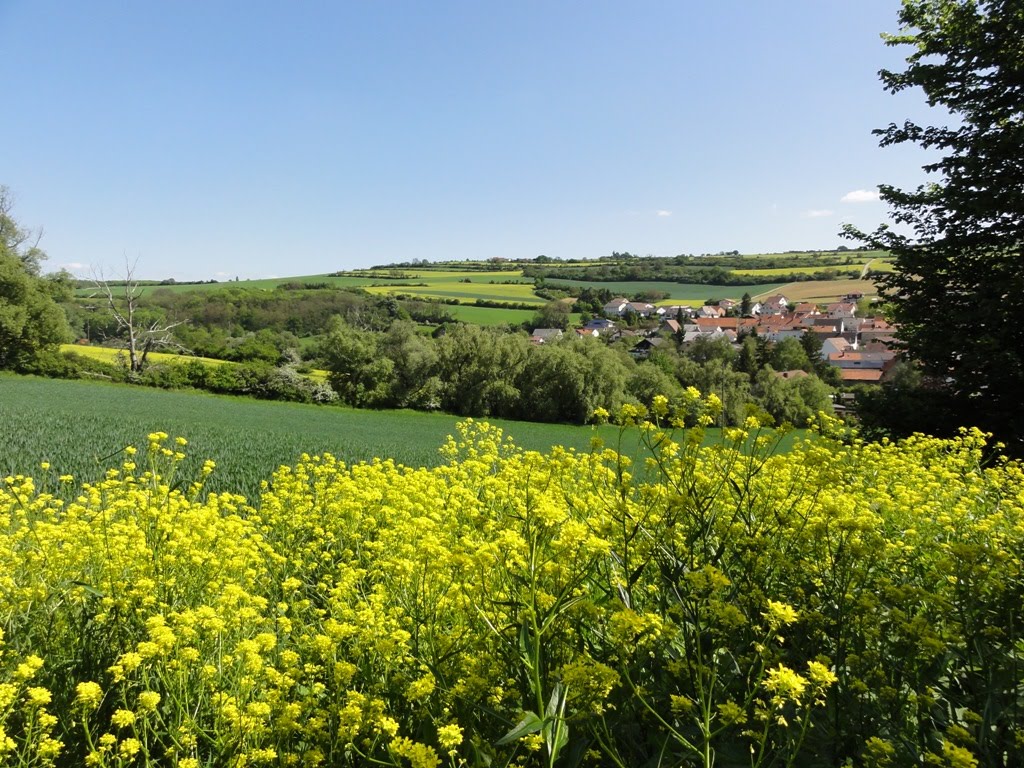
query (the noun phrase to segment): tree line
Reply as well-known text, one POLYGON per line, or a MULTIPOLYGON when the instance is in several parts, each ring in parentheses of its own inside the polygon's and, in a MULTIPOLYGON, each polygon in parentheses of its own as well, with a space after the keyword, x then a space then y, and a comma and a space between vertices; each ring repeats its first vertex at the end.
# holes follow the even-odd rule
MULTIPOLYGON (((607 282, 642 281, 656 281, 706 285, 726 286, 747 285, 818 280, 830 280, 861 277, 860 265, 850 266, 823 267, 813 272, 799 271, 788 273, 767 273, 759 274, 735 273, 731 267, 710 265, 706 263, 695 265, 679 265, 668 259, 648 258, 634 262, 603 264, 583 267, 567 266, 531 265, 523 268, 524 277, 584 281, 607 282)), ((752 266, 748 260, 743 266, 749 270, 752 266)))
POLYGON ((650 407, 656 395, 666 396, 670 403, 681 403, 689 386, 718 396, 724 402, 720 425, 742 424, 750 414, 768 415, 775 421, 802 425, 820 410, 830 411, 833 388, 816 374, 821 365, 799 341, 789 339, 774 344, 750 335, 738 351, 724 338, 697 341, 679 349, 672 338, 645 360, 634 359, 625 343, 609 344, 595 338, 567 338, 541 344, 531 343, 526 334, 472 325, 450 324, 435 339, 418 333, 412 323, 397 321, 385 332, 360 331, 337 318, 315 352, 320 363, 329 373, 329 382, 341 401, 356 407, 438 409, 465 416, 491 416, 555 422, 585 423, 597 409, 616 410, 628 402, 650 407), (805 369, 810 375, 789 380, 778 377, 774 370, 805 369))

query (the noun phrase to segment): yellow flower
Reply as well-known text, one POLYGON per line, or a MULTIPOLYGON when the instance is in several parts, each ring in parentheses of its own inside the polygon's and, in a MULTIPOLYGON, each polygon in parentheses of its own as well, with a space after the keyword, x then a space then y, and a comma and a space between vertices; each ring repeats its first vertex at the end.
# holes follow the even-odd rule
POLYGON ((48 689, 41 687, 30 687, 26 692, 27 703, 31 706, 39 707, 48 704, 53 699, 48 689))
POLYGON ((773 694, 772 702, 777 707, 781 707, 788 701, 799 704, 807 685, 807 680, 793 670, 780 663, 777 668, 768 671, 768 678, 764 684, 766 689, 773 694))
POLYGON ((741 725, 745 723, 747 719, 746 713, 741 706, 731 701, 727 701, 718 705, 719 714, 724 724, 729 725, 741 725))
POLYGON ((38 756, 43 762, 43 764, 51 764, 58 757, 63 746, 62 742, 49 736, 43 736, 39 741, 36 748, 36 752, 38 756))
POLYGON ((122 741, 118 747, 118 752, 119 756, 125 759, 131 759, 138 753, 141 748, 141 744, 137 739, 129 738, 122 741))
POLYGON ((393 740, 390 745, 393 752, 400 757, 404 757, 410 761, 412 768, 436 768, 441 764, 437 754, 431 747, 412 741, 405 737, 400 737, 393 740))
POLYGON ((136 715, 132 711, 124 709, 117 709, 111 717, 111 723, 120 728, 128 727, 134 724, 136 720, 136 715))
POLYGON ((14 750, 17 746, 16 742, 8 736, 2 724, 0 724, 0 757, 6 753, 14 750))
POLYGON ((539 751, 544 745, 544 738, 539 734, 534 733, 524 736, 521 740, 521 742, 528 751, 535 752, 539 751))
POLYGON ((381 718, 378 724, 382 732, 388 736, 393 738, 397 733, 400 725, 394 719, 385 716, 381 718))
POLYGON ((767 621, 770 628, 774 631, 778 630, 781 626, 791 624, 797 621, 798 615, 795 609, 790 605, 780 602, 768 600, 768 609, 761 614, 767 621))
POLYGON ((103 693, 102 689, 98 683, 89 681, 79 683, 76 688, 76 696, 75 703, 86 709, 92 709, 98 707, 101 702, 103 697, 103 693))
POLYGON ((678 715, 684 715, 688 714, 693 710, 695 703, 689 696, 670 695, 670 704, 672 712, 678 715))
POLYGON ((838 678, 830 669, 820 662, 814 661, 808 662, 808 677, 815 687, 824 689, 837 682, 838 678))
POLYGON ((133 652, 127 652, 121 656, 119 664, 124 670, 130 672, 135 670, 142 663, 143 658, 139 653, 133 652))
POLYGON ((663 418, 668 412, 668 399, 665 395, 659 394, 654 396, 651 409, 654 414, 663 418))
POLYGON ((406 697, 409 701, 416 702, 426 700, 433 693, 435 686, 435 680, 432 674, 428 673, 426 675, 410 684, 406 691, 406 697))
POLYGON ((140 711, 151 712, 155 711, 161 699, 160 693, 153 691, 142 691, 138 697, 140 711))
POLYGON ((15 679, 21 681, 26 681, 35 676, 36 672, 41 669, 44 663, 42 659, 35 655, 28 655, 17 667, 14 674, 15 679))
POLYGON ((450 754, 456 751, 463 739, 463 729, 456 724, 452 723, 444 726, 438 729, 438 742, 440 746, 450 754))

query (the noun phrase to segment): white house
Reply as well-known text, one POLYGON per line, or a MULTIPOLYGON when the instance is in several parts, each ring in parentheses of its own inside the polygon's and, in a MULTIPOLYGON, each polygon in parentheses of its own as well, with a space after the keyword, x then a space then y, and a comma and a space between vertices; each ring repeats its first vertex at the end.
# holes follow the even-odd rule
POLYGON ((604 314, 610 316, 622 316, 626 311, 629 306, 629 300, 623 297, 614 298, 603 306, 603 310, 604 314))

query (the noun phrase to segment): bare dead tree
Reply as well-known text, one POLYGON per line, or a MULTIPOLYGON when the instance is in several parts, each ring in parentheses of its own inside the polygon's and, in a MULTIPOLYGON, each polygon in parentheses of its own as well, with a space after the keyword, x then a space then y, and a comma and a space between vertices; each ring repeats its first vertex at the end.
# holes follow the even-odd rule
POLYGON ((139 306, 144 289, 135 277, 137 262, 129 262, 126 258, 124 280, 113 281, 105 279, 102 273, 94 274, 92 280, 97 290, 97 295, 105 302, 106 308, 117 324, 119 333, 118 337, 127 354, 130 372, 140 372, 146 367, 148 354, 153 350, 172 349, 187 351, 175 339, 172 332, 175 327, 182 325, 185 321, 166 323, 158 320, 147 323, 139 319, 139 306))

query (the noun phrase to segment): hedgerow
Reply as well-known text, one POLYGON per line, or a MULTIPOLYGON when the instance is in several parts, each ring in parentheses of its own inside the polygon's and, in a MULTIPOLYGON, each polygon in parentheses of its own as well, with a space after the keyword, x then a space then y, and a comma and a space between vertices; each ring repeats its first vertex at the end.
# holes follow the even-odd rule
POLYGON ((203 491, 212 461, 194 479, 177 476, 187 442, 154 432, 145 452, 126 451, 121 467, 83 485, 51 466, 4 479, 0 491, 0 759, 10 764, 126 766, 316 765, 471 766, 494 765, 1009 765, 1021 746, 1024 484, 1019 464, 986 460, 984 436, 971 430, 948 442, 920 436, 900 443, 863 443, 854 435, 821 434, 783 454, 772 451, 779 435, 750 421, 713 447, 701 447, 702 431, 721 405, 690 390, 680 412, 656 398, 651 418, 633 405, 617 415, 625 430, 641 430, 654 456, 644 468, 596 441, 592 451, 522 452, 495 427, 467 420, 443 448, 445 465, 413 470, 382 459, 349 467, 330 455, 307 456, 268 479, 258 499, 203 491))

